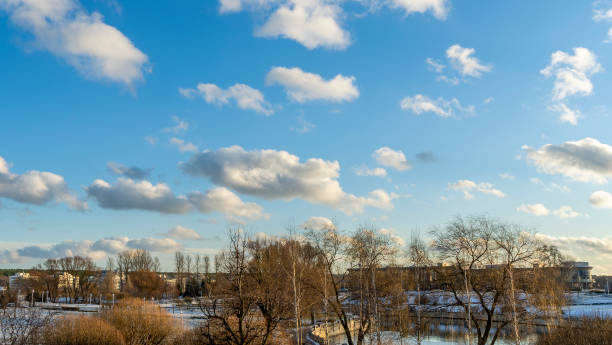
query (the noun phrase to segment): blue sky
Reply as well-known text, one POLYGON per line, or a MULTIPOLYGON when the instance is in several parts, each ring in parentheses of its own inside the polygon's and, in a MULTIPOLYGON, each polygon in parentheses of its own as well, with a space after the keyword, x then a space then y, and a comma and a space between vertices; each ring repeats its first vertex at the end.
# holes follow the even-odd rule
POLYGON ((578 259, 590 260, 598 273, 612 272, 612 187, 612 139, 609 128, 611 46, 612 2, 557 1, 480 3, 437 0, 241 0, 158 2, 99 0, 0 0, 0 158, 0 262, 6 267, 28 267, 50 256, 77 254, 90 255, 100 262, 124 248, 147 247, 170 269, 172 252, 177 249, 211 254, 222 247, 226 225, 240 222, 252 233, 282 234, 287 224, 325 224, 323 217, 337 222, 345 231, 367 222, 406 239, 414 229, 424 233, 458 215, 484 214, 525 225, 578 259))

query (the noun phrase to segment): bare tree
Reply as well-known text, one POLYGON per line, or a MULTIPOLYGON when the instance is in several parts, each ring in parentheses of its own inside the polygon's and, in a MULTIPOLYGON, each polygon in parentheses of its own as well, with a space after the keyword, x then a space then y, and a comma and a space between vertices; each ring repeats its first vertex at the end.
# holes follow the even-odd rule
POLYGON ((174 256, 175 268, 176 276, 177 288, 179 292, 179 295, 183 295, 184 292, 183 277, 185 270, 185 256, 182 252, 178 251, 177 251, 174 256))
POLYGON ((415 311, 417 316, 416 319, 415 329, 416 333, 416 340, 418 345, 422 344, 422 333, 423 327, 421 317, 421 304, 422 284, 426 275, 429 274, 432 263, 427 246, 419 233, 413 232, 408 247, 408 261, 412 268, 413 276, 413 281, 417 290, 416 302, 417 306, 415 311))
POLYGON ((476 329, 477 345, 494 344, 502 331, 507 325, 512 324, 516 343, 520 342, 518 326, 518 320, 528 317, 531 311, 526 296, 535 296, 543 293, 530 282, 538 270, 537 259, 542 248, 532 235, 523 233, 520 227, 509 225, 484 217, 470 217, 465 219, 459 217, 449 223, 445 228, 434 230, 434 247, 440 260, 451 266, 442 267, 436 272, 447 290, 452 294, 454 302, 465 310, 468 342, 471 342, 471 330, 476 329))
POLYGON ((377 343, 381 344, 380 327, 380 314, 379 309, 381 302, 381 298, 377 284, 378 271, 380 267, 392 261, 396 253, 396 249, 390 236, 381 233, 372 227, 361 226, 351 237, 347 250, 347 256, 351 264, 351 270, 358 283, 357 289, 359 310, 358 309, 359 320, 357 332, 357 344, 362 345, 365 335, 369 332, 371 327, 373 327, 377 343))
POLYGON ((267 255, 272 254, 257 246, 252 248, 252 243, 240 228, 234 227, 228 230, 229 242, 229 248, 220 254, 216 260, 223 272, 217 272, 213 292, 209 300, 202 302, 201 307, 207 321, 199 330, 201 338, 205 339, 204 344, 245 345, 263 345, 271 343, 271 336, 280 320, 279 314, 273 311, 276 305, 273 301, 279 290, 270 285, 279 281, 270 275, 269 269, 276 269, 278 274, 278 262, 274 262, 273 258, 267 255), (251 255, 256 253, 257 257, 251 255))

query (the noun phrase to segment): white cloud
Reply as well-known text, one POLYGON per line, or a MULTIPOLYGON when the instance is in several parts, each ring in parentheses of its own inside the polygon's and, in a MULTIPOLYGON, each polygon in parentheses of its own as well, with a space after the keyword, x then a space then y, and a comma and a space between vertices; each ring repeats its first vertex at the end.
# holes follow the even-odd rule
POLYGON ((488 104, 494 101, 494 97, 490 96, 492 97, 489 97, 483 100, 484 105, 485 104, 488 104))
POLYGON ((589 78, 590 76, 603 70, 601 65, 597 61, 597 56, 587 49, 582 47, 573 48, 574 56, 562 51, 557 51, 552 54, 550 64, 539 72, 546 77, 555 76, 555 81, 553 91, 553 100, 562 100, 569 96, 576 95, 586 96, 591 94, 593 90, 593 86, 589 78))
POLYGON ((340 74, 336 75, 333 79, 325 80, 319 75, 305 72, 298 68, 273 67, 267 75, 266 81, 268 85, 280 84, 284 87, 289 98, 297 102, 302 103, 315 100, 320 100, 336 102, 351 101, 355 99, 359 96, 359 92, 354 84, 355 76, 346 77, 340 74))
POLYGON ((318 203, 331 206, 349 214, 362 211, 364 207, 368 206, 386 209, 393 208, 392 200, 398 196, 379 190, 374 190, 366 197, 358 197, 343 191, 338 181, 340 166, 337 161, 328 161, 318 158, 311 158, 302 163, 298 157, 285 151, 267 150, 246 151, 241 146, 232 146, 212 151, 207 151, 196 154, 186 163, 182 165, 183 171, 190 175, 210 178, 213 183, 224 186, 241 193, 269 199, 278 199, 289 200, 300 198, 313 203, 318 203))
POLYGON ((581 215, 577 212, 573 210, 571 206, 562 206, 558 209, 553 211, 553 214, 557 216, 562 219, 566 219, 575 218, 581 215))
POLYGON ((386 177, 387 175, 387 171, 383 168, 379 168, 379 167, 371 169, 365 166, 361 166, 361 167, 355 169, 355 171, 356 175, 361 176, 369 176, 386 177))
POLYGON ((485 194, 492 195, 501 198, 507 196, 501 190, 495 189, 493 184, 485 182, 479 183, 469 180, 459 180, 456 182, 448 184, 448 188, 457 191, 463 192, 465 200, 469 200, 474 198, 473 192, 479 192, 485 194))
POLYGON ((319 231, 326 230, 335 230, 336 227, 333 221, 325 217, 311 217, 301 225, 302 229, 319 231))
POLYGON ((15 24, 31 34, 34 39, 32 46, 37 49, 46 50, 61 58, 88 77, 122 83, 131 86, 135 81, 142 80, 148 59, 146 55, 136 48, 128 38, 114 27, 104 23, 102 15, 97 12, 87 13, 77 0, 0 0, 0 9, 9 13, 11 19, 15 24))
POLYGON ((94 260, 99 261, 104 260, 107 256, 114 255, 120 252, 131 249, 145 249, 154 252, 158 252, 169 253, 180 249, 181 247, 177 242, 169 238, 156 239, 152 238, 130 239, 127 237, 108 237, 94 241, 88 240, 74 241, 70 240, 48 245, 28 245, 17 249, 0 251, 0 263, 4 264, 11 263, 22 263, 27 262, 32 259, 42 259, 57 258, 75 256, 89 257, 94 260))
POLYGON ((350 43, 350 34, 342 28, 339 22, 342 14, 342 9, 332 2, 321 0, 288 0, 271 14, 265 23, 255 31, 255 36, 273 38, 282 37, 294 40, 298 42, 309 49, 314 49, 320 47, 332 49, 345 49, 350 43))
POLYGON ((380 164, 387 167, 391 167, 398 171, 405 171, 411 169, 411 165, 407 160, 404 154, 401 150, 394 150, 388 147, 381 147, 375 151, 371 156, 380 164))
POLYGON ((254 203, 245 203, 236 195, 225 188, 214 188, 204 193, 196 191, 183 195, 175 195, 167 185, 163 183, 155 185, 148 181, 136 181, 126 178, 118 178, 114 185, 102 180, 95 180, 90 186, 85 188, 89 196, 95 199, 102 208, 119 210, 134 209, 158 212, 168 214, 182 214, 187 213, 195 209, 202 213, 220 212, 233 220, 240 218, 256 219, 266 217, 261 206, 254 203))
POLYGON ((266 216, 268 216, 263 214, 263 208, 255 203, 245 203, 235 194, 226 188, 224 187, 216 187, 203 194, 197 192, 189 194, 189 199, 195 207, 203 213, 207 213, 217 211, 224 213, 226 216, 256 219, 266 216))
POLYGON ((214 84, 208 83, 198 83, 196 89, 190 88, 179 88, 179 93, 187 98, 192 98, 197 95, 201 97, 208 103, 220 105, 225 105, 230 103, 230 101, 234 101, 239 108, 245 110, 252 110, 265 115, 270 115, 274 112, 268 102, 265 101, 264 96, 260 91, 244 84, 235 84, 225 89, 223 89, 214 84))
POLYGON ((514 180, 515 178, 515 176, 509 173, 500 173, 499 176, 500 178, 508 180, 514 180))
POLYGON ((94 181, 90 186, 85 188, 89 196, 95 199, 102 208, 119 210, 126 209, 138 209, 171 214, 180 214, 189 212, 193 208, 185 196, 176 196, 165 183, 161 183, 154 185, 150 182, 145 180, 137 181, 127 178, 118 178, 114 185, 100 179, 94 181))
POLYGON ((124 165, 119 163, 113 162, 108 162, 107 165, 108 169, 114 174, 118 175, 122 175, 136 180, 146 179, 150 174, 152 169, 145 169, 134 166, 130 167, 124 165))
POLYGON ((475 111, 474 106, 470 105, 464 108, 457 99, 453 98, 452 100, 448 101, 440 97, 435 100, 420 94, 410 97, 406 97, 401 100, 400 105, 401 109, 412 112, 418 115, 427 112, 432 112, 437 115, 443 117, 449 117, 453 115, 455 110, 471 113, 475 111))
POLYGON ((177 134, 183 131, 187 131, 189 128, 190 123, 186 121, 181 119, 177 116, 172 116, 172 121, 176 124, 173 126, 162 129, 163 132, 171 132, 177 134))
POLYGON ((578 119, 582 117, 580 110, 576 109, 570 109, 566 104, 562 103, 558 103, 547 107, 548 110, 560 113, 559 121, 569 123, 575 126, 578 122, 578 119))
MULTIPOLYGON (((351 34, 343 28, 342 21, 346 15, 341 5, 348 4, 347 8, 353 9, 355 4, 366 7, 366 13, 371 13, 385 6, 390 8, 403 10, 406 15, 431 12, 437 19, 442 20, 446 18, 450 9, 450 0, 360 0, 354 1, 332 0, 219 0, 219 10, 220 14, 240 12, 244 10, 258 12, 258 17, 264 17, 264 24, 255 29, 255 36, 271 38, 284 38, 296 41, 309 49, 324 48, 342 50, 351 44, 351 34)), ((349 16, 363 17, 363 10, 358 13, 349 13, 349 16)))
POLYGON ((464 76, 479 77, 481 76, 482 72, 488 72, 493 68, 489 65, 482 65, 477 57, 471 55, 476 51, 472 48, 465 48, 456 43, 447 49, 446 54, 450 62, 452 67, 464 76))
POLYGON ((444 64, 440 63, 434 59, 432 58, 428 58, 425 60, 428 67, 428 70, 438 73, 442 73, 446 66, 444 64))
POLYGON ((167 232, 165 235, 172 238, 179 240, 201 240, 202 238, 195 230, 181 226, 182 225, 177 225, 167 232))
POLYGON ((132 239, 127 242, 127 246, 130 248, 139 249, 145 249, 154 252, 171 253, 176 251, 182 247, 174 240, 169 238, 158 239, 147 237, 148 238, 136 239, 132 239))
POLYGON ((600 190, 600 191, 593 192, 589 198, 589 201, 593 207, 598 208, 612 209, 612 194, 609 193, 605 191, 600 190))
POLYGON ((390 6, 393 8, 400 8, 404 10, 406 15, 409 15, 415 13, 423 13, 431 11, 436 18, 442 20, 446 19, 447 16, 450 9, 449 0, 389 0, 390 6))
POLYGON ((594 11, 593 20, 597 22, 597 21, 608 20, 608 21, 612 20, 612 9, 605 9, 607 10, 599 9, 595 9, 594 11))
POLYGON ((197 146, 192 143, 188 142, 185 141, 185 140, 174 137, 169 140, 169 143, 176 146, 180 152, 197 152, 198 150, 197 146))
POLYGON ((9 164, 0 155, 0 198, 7 198, 22 203, 38 205, 43 205, 52 202, 65 203, 70 207, 80 211, 84 211, 88 209, 87 203, 78 199, 70 190, 67 184, 62 176, 49 172, 31 170, 21 174, 17 174, 11 173, 9 164))
POLYGON ((526 152, 528 161, 532 162, 541 172, 548 174, 561 174, 570 178, 576 181, 584 182, 605 183, 608 178, 612 176, 612 146, 602 143, 595 139, 589 137, 576 141, 569 141, 559 145, 546 144, 539 149, 535 149, 528 146, 523 146, 523 150, 526 152))
POLYGON ((548 208, 547 208, 542 204, 540 203, 536 203, 538 204, 524 204, 520 205, 517 209, 517 211, 538 216, 545 216, 549 215, 550 212, 548 208))

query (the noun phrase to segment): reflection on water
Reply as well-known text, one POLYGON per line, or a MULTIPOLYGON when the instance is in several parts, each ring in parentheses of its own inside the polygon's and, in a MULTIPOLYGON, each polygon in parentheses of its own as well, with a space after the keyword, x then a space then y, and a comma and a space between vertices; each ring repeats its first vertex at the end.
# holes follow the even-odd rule
MULTIPOLYGON (((458 334, 454 336, 448 335, 444 336, 440 335, 432 335, 425 337, 421 340, 421 345, 449 345, 468 344, 466 337, 458 334)), ((404 337, 400 338, 399 333, 395 332, 383 332, 382 337, 381 335, 383 345, 410 345, 417 344, 416 337, 404 337)), ((329 345, 341 345, 346 344, 346 337, 336 337, 331 339, 330 340, 329 345)), ((535 339, 535 335, 529 335, 522 338, 520 343, 527 344, 531 344, 535 339)), ((495 344, 506 345, 514 344, 513 340, 505 338, 507 339, 498 339, 495 344)), ((375 338, 366 337, 364 344, 368 345, 373 344, 378 344, 375 338)), ((472 337, 471 344, 475 345, 478 342, 472 337)))
MULTIPOLYGON (((477 344, 476 334, 476 330, 472 330, 471 341, 468 342, 467 330, 463 325, 456 323, 437 323, 435 324, 429 324, 422 337, 421 342, 422 345, 444 345, 473 344, 477 344)), ((381 343, 384 345, 410 345, 417 344, 417 340, 416 336, 408 334, 408 335, 393 331, 385 331, 381 333, 381 343)), ((543 331, 542 327, 521 328, 521 343, 526 344, 530 344, 534 342, 538 332, 543 331)), ((509 345, 515 343, 508 330, 504 329, 497 340, 495 344, 504 345, 509 345)), ((341 345, 346 343, 346 337, 341 336, 330 338, 329 345, 341 345)), ((375 334, 368 334, 364 343, 365 345, 378 344, 375 334)), ((487 344, 492 340, 495 329, 492 329, 487 344)), ((353 335, 354 342, 357 335, 353 335)))

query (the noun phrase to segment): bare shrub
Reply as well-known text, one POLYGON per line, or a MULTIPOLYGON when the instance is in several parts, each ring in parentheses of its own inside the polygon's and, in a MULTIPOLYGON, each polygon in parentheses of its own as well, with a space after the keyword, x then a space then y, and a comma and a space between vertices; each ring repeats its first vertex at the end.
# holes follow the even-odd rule
POLYGON ((177 331, 177 325, 175 320, 165 311, 155 304, 145 302, 139 299, 127 298, 116 304, 114 308, 103 313, 102 318, 116 328, 123 336, 127 345, 158 345, 162 344, 173 336, 177 331))
POLYGON ((31 308, 21 308, 16 307, 12 308, 0 308, 0 344, 11 345, 26 345, 39 343, 39 337, 43 328, 50 322, 51 316, 46 313, 42 313, 39 309, 31 308))
POLYGON ((558 327, 551 329, 551 331, 539 336, 536 345, 612 345, 612 318, 599 317, 586 317, 579 320, 572 320, 565 323, 558 327))
POLYGON ((124 345, 125 341, 123 335, 115 328, 105 321, 97 317, 82 316, 68 316, 59 318, 46 327, 44 333, 44 345, 124 345))

